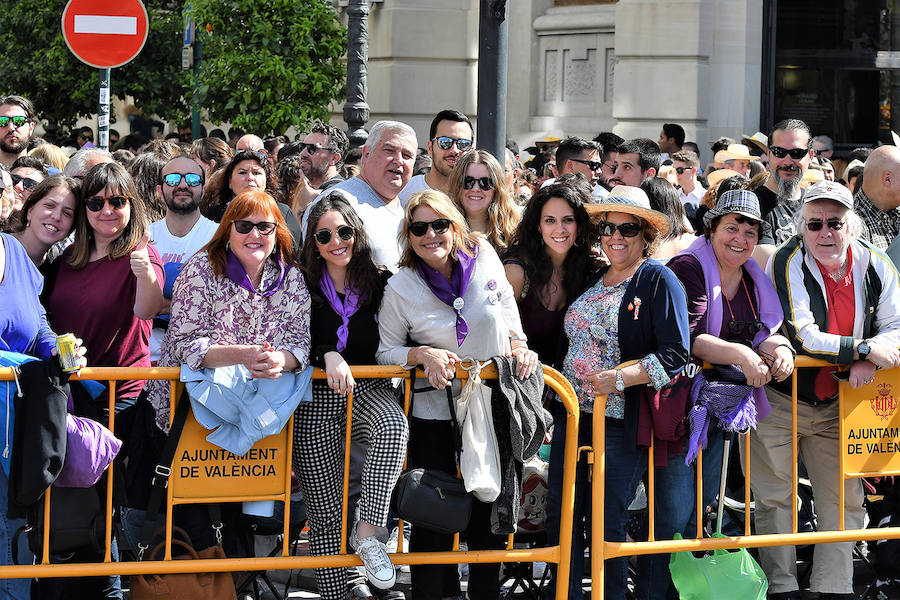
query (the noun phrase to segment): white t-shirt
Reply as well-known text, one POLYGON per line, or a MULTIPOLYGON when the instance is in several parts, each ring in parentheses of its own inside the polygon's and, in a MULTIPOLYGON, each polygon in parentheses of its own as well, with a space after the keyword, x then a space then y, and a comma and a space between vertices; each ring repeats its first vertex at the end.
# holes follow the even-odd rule
POLYGON ((364 181, 358 177, 353 177, 335 185, 322 192, 304 212, 302 220, 302 233, 306 236, 308 216, 313 205, 325 196, 340 190, 362 220, 373 251, 373 259, 376 264, 381 265, 393 272, 397 271, 401 253, 399 235, 404 218, 404 204, 398 201, 389 205, 364 181))
MULTIPOLYGON (((166 278, 164 289, 164 297, 171 298, 173 283, 182 265, 208 242, 216 231, 218 224, 201 216, 189 232, 183 237, 178 237, 171 234, 164 218, 149 225, 152 242, 160 254, 166 278)), ((161 342, 165 332, 162 328, 152 328, 149 345, 151 362, 159 360, 161 342)))
POLYGON ((412 177, 406 186, 402 189, 398 195, 398 198, 403 206, 405 207, 410 197, 415 194, 424 191, 432 189, 425 180, 425 174, 412 177))

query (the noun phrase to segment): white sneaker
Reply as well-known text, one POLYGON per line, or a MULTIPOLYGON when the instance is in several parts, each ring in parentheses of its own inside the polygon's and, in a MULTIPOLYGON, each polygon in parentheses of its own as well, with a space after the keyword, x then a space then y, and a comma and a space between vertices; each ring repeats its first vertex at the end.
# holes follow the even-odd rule
MULTIPOLYGON (((399 527, 393 527, 386 545, 388 553, 397 553, 399 544, 399 527)), ((402 553, 409 553, 409 533, 404 534, 403 548, 402 553)))
POLYGON ((379 589, 385 590, 393 587, 396 579, 395 569, 388 555, 386 545, 373 536, 352 540, 356 553, 361 559, 364 564, 367 578, 372 585, 379 589))

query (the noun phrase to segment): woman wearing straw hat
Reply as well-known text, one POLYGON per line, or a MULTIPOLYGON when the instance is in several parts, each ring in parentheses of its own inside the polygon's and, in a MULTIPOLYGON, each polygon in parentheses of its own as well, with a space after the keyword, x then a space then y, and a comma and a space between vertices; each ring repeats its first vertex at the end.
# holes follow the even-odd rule
MULTIPOLYGON (((561 371, 574 385, 581 406, 583 423, 579 432, 579 445, 591 444, 591 416, 596 395, 606 395, 606 454, 615 459, 606 461, 604 540, 624 541, 628 507, 647 466, 647 449, 637 447, 638 404, 644 389, 659 390, 683 369, 689 358, 689 340, 685 292, 673 273, 659 262, 649 259, 660 237, 667 234, 670 226, 666 216, 650 208, 649 200, 641 189, 627 186, 615 186, 604 203, 585 206, 599 230, 602 248, 610 263, 592 280, 587 289, 569 308, 564 319, 565 343, 561 371), (632 361, 630 365, 616 368, 627 361, 632 361)), ((576 476, 575 525, 569 598, 575 600, 582 598, 581 581, 583 557, 584 531, 589 525, 591 496, 586 480, 587 465, 579 464, 576 476)), ((619 600, 625 598, 628 560, 620 558, 606 561, 605 598, 619 600)), ((561 478, 551 476, 548 503, 558 503, 561 495, 561 478)), ((563 451, 565 429, 555 432, 550 462, 563 451)), ((657 532, 667 529, 662 511, 657 511, 657 532)), ((639 586, 645 585, 648 577, 639 577, 639 586)))

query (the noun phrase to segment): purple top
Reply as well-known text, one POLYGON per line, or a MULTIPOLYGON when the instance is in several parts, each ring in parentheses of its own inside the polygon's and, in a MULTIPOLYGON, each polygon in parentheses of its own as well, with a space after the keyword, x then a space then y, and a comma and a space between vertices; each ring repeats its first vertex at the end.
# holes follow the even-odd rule
POLYGON ((43 278, 23 247, 14 237, 8 234, 0 234, 0 239, 5 251, 5 265, 0 274, 0 350, 8 350, 47 359, 55 345, 55 337, 48 324, 44 309, 38 299, 43 286, 43 278))

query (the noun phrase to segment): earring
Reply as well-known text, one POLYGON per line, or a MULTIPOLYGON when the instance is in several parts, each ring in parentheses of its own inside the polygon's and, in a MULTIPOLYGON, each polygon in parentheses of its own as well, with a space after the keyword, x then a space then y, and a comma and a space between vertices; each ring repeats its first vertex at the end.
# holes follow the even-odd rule
POLYGON ((583 239, 579 237, 577 237, 573 245, 577 247, 580 247, 584 245, 585 243, 583 239))
POLYGON ((228 241, 226 241, 225 248, 227 251, 231 251, 231 247, 230 240, 228 241))

